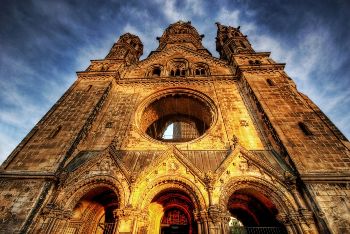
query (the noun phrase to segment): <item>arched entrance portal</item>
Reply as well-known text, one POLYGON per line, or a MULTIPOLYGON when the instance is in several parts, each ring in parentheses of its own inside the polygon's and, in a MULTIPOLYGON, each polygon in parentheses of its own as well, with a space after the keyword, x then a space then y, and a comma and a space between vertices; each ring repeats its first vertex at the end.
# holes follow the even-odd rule
POLYGON ((274 204, 264 195, 260 192, 253 189, 241 189, 234 192, 230 197, 228 203, 228 210, 232 216, 229 225, 232 233, 241 233, 242 230, 245 233, 287 233, 284 227, 276 218, 278 211, 274 204))
POLYGON ((114 210, 118 208, 118 198, 114 191, 109 188, 105 187, 97 187, 89 192, 80 199, 73 210, 73 215, 66 229, 67 233, 84 233, 107 234, 111 234, 115 232, 116 228, 116 222, 114 214, 114 210))
POLYGON ((159 232, 163 234, 193 234, 197 233, 196 225, 193 214, 194 209, 194 205, 189 196, 185 193, 181 191, 177 190, 168 190, 162 192, 154 197, 150 206, 150 218, 155 222, 155 226, 159 226, 159 232))

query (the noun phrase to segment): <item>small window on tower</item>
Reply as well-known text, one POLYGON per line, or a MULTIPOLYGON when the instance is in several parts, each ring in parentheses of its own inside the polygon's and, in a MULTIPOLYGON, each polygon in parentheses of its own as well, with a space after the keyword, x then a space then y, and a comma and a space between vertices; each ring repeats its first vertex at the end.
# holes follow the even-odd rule
POLYGON ((275 83, 270 79, 268 79, 266 80, 270 87, 271 86, 275 86, 275 83))
POLYGON ((131 42, 131 46, 135 48, 136 47, 136 43, 132 41, 131 42))
POLYGON ((313 135, 313 134, 306 124, 302 122, 299 122, 298 125, 299 127, 306 136, 310 136, 313 135))

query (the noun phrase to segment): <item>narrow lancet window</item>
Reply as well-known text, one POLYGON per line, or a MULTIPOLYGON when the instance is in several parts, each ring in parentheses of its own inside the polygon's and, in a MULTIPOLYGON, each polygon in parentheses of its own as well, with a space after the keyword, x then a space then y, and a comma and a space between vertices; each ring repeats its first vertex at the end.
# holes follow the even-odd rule
POLYGON ((274 80, 273 82, 271 79, 268 79, 266 80, 269 86, 275 86, 274 80))
POLYGON ((306 136, 310 136, 313 135, 313 134, 306 124, 302 122, 299 122, 298 125, 299 127, 306 136))

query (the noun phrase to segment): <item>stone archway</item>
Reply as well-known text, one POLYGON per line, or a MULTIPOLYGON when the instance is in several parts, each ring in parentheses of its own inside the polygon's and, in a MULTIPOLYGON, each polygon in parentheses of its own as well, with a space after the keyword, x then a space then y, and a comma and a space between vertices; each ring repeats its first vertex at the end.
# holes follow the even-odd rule
POLYGON ((246 177, 242 178, 234 178, 229 182, 227 188, 221 193, 220 204, 227 210, 231 216, 230 225, 231 232, 235 232, 234 230, 240 230, 249 233, 282 233, 292 232, 296 231, 291 229, 288 223, 285 227, 287 220, 283 220, 283 217, 287 216, 287 214, 292 213, 297 209, 292 197, 284 187, 280 186, 275 186, 268 182, 260 178, 250 177, 246 177))
POLYGON ((106 234, 110 234, 114 233, 117 227, 117 221, 114 214, 116 209, 119 208, 119 200, 117 194, 110 188, 107 186, 101 185, 95 187, 82 196, 76 204, 72 211, 72 215, 63 232, 72 233, 87 233, 106 234))
POLYGON ((197 213, 206 209, 206 201, 200 189, 190 182, 180 177, 166 177, 154 182, 153 184, 149 186, 150 190, 140 198, 141 203, 138 205, 148 217, 147 222, 138 226, 138 230, 148 230, 147 233, 158 234, 162 232, 165 233, 200 233, 201 225, 200 220, 198 220, 197 213), (168 215, 177 215, 176 220, 165 221, 168 215), (181 224, 181 217, 186 220, 188 226, 187 227, 176 225, 181 224), (174 226, 174 230, 170 228, 174 226))
POLYGON ((245 229, 249 233, 250 231, 258 233, 286 233, 286 229, 277 219, 278 210, 271 200, 263 194, 253 188, 247 188, 243 189, 240 189, 231 194, 228 201, 227 209, 231 215, 230 226, 230 230, 238 230, 245 229))
POLYGON ((171 234, 183 233, 184 234, 193 234, 197 233, 197 225, 194 216, 195 206, 190 196, 183 191, 176 189, 166 189, 155 196, 149 206, 149 217, 151 224, 152 229, 152 233, 171 234))

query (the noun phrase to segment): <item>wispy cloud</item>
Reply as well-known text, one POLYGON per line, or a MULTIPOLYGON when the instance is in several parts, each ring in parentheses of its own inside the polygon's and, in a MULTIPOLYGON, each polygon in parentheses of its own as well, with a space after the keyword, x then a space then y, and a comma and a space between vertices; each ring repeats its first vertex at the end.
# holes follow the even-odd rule
POLYGON ((159 6, 162 11, 159 12, 164 14, 166 18, 168 23, 172 23, 176 22, 180 20, 187 21, 191 21, 194 17, 203 16, 207 13, 203 9, 204 2, 200 0, 186 0, 182 1, 174 0, 169 0, 165 1, 159 0, 154 0, 159 6))

